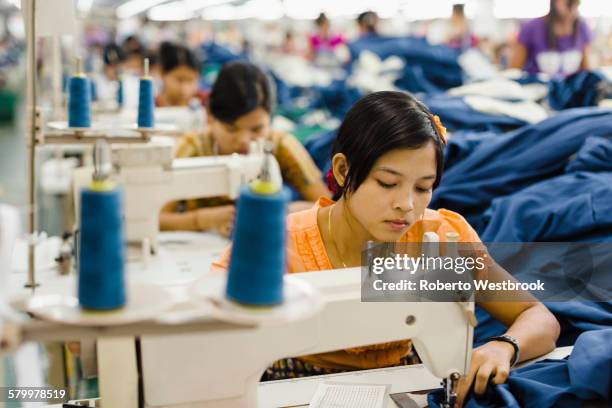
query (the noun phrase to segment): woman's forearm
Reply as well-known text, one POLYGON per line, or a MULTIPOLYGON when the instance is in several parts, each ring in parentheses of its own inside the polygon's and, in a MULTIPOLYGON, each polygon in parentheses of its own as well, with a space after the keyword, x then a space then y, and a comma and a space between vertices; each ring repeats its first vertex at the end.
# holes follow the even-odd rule
POLYGON ((196 231, 200 230, 198 225, 196 211, 188 211, 180 213, 172 212, 162 212, 160 215, 160 230, 165 231, 173 230, 192 231, 196 231))
POLYGON ((507 334, 515 338, 519 344, 520 352, 520 361, 530 360, 549 352, 554 349, 560 332, 560 327, 558 322, 552 313, 542 303, 537 303, 522 312, 508 329, 507 334))

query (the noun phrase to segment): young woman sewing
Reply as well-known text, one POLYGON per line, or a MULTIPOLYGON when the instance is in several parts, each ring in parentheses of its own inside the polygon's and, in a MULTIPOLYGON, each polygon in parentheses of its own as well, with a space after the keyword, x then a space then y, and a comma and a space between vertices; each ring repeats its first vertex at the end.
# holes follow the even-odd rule
MULTIPOLYGON (((461 242, 480 243, 478 235, 459 214, 446 210, 432 210, 427 207, 442 175, 445 132, 438 119, 424 105, 408 94, 399 92, 378 92, 366 96, 353 106, 341 125, 333 148, 330 181, 336 189, 334 201, 322 197, 312 209, 288 215, 287 222, 288 273, 361 266, 362 249, 367 241, 384 242, 420 242, 425 231, 435 232, 444 240, 446 232, 457 232, 461 242)), ((505 382, 512 363, 536 357, 552 350, 559 333, 559 323, 544 306, 527 295, 528 301, 480 303, 480 306, 505 325, 512 339, 491 341, 473 350, 470 371, 460 383, 460 398, 464 398, 472 383, 476 393, 483 393, 490 378, 497 384, 505 382)), ((271 378, 312 375, 340 370, 370 369, 404 363, 411 350, 411 341, 406 340, 289 359, 276 363, 267 370, 266 377, 271 378)), ((212 269, 227 269, 231 248, 228 248, 212 269)), ((493 264, 487 272, 491 276, 500 268, 493 264)))
MULTIPOLYGON (((188 157, 237 154, 247 154, 250 142, 260 139, 266 139, 272 143, 274 155, 279 164, 284 182, 293 188, 304 201, 296 201, 291 204, 291 209, 298 210, 310 207, 320 196, 328 196, 329 192, 322 180, 321 173, 307 152, 298 140, 289 133, 273 130, 270 125, 274 101, 274 94, 268 77, 256 66, 250 63, 238 61, 229 63, 223 66, 212 88, 208 106, 208 128, 204 133, 188 134, 177 143, 176 157, 188 157)), ((215 197, 207 199, 191 200, 169 204, 163 208, 160 218, 161 230, 212 230, 229 237, 233 224, 235 211, 233 201, 226 197, 215 197)))

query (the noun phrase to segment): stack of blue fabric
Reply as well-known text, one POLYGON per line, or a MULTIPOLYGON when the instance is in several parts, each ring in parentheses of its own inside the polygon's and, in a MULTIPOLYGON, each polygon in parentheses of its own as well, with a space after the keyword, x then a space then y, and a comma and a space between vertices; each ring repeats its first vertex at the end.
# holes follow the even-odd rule
POLYGON ((551 108, 556 110, 560 110, 577 107, 582 107, 595 106, 603 99, 612 97, 612 82, 604 75, 597 71, 580 71, 565 78, 551 81, 549 85, 548 102, 551 108))
POLYGON ((384 37, 376 35, 367 35, 347 44, 353 60, 357 59, 360 53, 365 50, 372 52, 383 60, 392 56, 397 56, 403 59, 406 64, 401 77, 395 82, 396 86, 407 91, 414 92, 441 93, 450 88, 463 85, 464 79, 463 71, 458 63, 459 51, 443 45, 431 45, 424 38, 408 37, 384 37))
MULTIPOLYGON (((435 208, 446 208, 462 213, 478 231, 483 242, 585 241, 590 242, 612 241, 612 110, 596 108, 580 108, 566 110, 551 118, 535 125, 527 126, 506 134, 463 132, 455 134, 447 147, 447 169, 432 201, 435 208)), ((489 386, 485 396, 479 397, 470 394, 464 406, 473 408, 496 407, 578 407, 586 400, 611 400, 612 383, 612 302, 565 301, 544 303, 560 322, 561 332, 557 346, 575 345, 569 360, 546 360, 512 372, 506 384, 489 386)), ((504 333, 506 328, 482 309, 477 308, 478 325, 475 330, 474 343, 477 347, 491 336, 504 333)), ((437 392, 430 394, 430 407, 438 406, 441 394, 437 392)), ((514 276, 521 281, 521 274, 514 276)))
POLYGON ((485 217, 485 212, 491 205, 494 199, 514 194, 534 184, 563 174, 572 156, 578 152, 589 136, 612 137, 612 110, 596 108, 580 108, 564 111, 556 116, 534 125, 526 126, 514 131, 493 138, 488 137, 486 142, 476 143, 473 152, 462 151, 464 159, 454 164, 443 176, 441 184, 434 193, 431 204, 432 208, 446 208, 460 213, 482 234, 486 227, 486 221, 492 218, 490 214, 485 217))

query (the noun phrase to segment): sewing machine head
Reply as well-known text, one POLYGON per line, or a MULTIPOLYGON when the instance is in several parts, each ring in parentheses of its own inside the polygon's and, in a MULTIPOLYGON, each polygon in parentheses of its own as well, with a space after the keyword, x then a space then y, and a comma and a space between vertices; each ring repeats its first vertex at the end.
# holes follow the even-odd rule
MULTIPOLYGON (((173 148, 172 144, 162 140, 144 144, 120 144, 112 146, 112 160, 115 180, 124 188, 124 210, 128 242, 140 244, 146 239, 155 253, 159 228, 159 212, 166 203, 176 200, 224 196, 234 199, 238 196, 241 187, 259 176, 264 166, 275 184, 283 184, 279 166, 270 151, 264 153, 264 143, 252 143, 249 154, 173 159, 173 148)), ((74 171, 75 207, 78 221, 78 198, 80 189, 91 181, 92 168, 81 168, 74 171)))

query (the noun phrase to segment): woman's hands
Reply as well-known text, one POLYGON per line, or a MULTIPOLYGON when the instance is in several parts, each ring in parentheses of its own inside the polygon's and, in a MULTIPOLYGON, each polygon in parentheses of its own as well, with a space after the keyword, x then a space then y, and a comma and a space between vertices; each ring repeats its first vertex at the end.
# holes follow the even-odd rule
POLYGON ((507 380, 510 369, 510 363, 514 355, 514 349, 512 345, 508 343, 499 341, 492 341, 481 346, 473 350, 470 368, 467 374, 460 379, 457 392, 457 407, 462 407, 466 396, 473 383, 474 385, 474 393, 480 395, 484 393, 491 377, 494 384, 502 384, 507 380))
POLYGON ((230 236, 234 225, 235 209, 235 205, 223 205, 223 206, 204 208, 196 210, 196 225, 197 229, 202 231, 209 230, 216 232, 227 238, 230 236))

